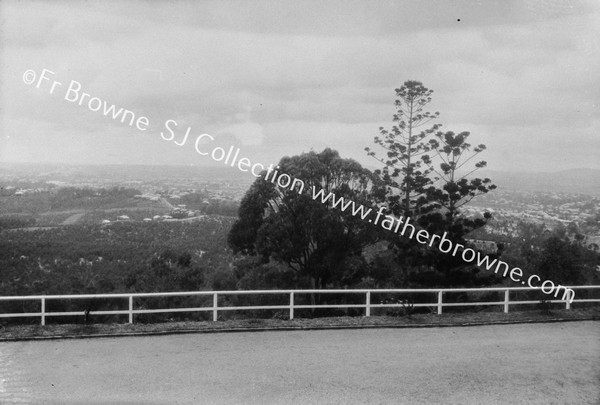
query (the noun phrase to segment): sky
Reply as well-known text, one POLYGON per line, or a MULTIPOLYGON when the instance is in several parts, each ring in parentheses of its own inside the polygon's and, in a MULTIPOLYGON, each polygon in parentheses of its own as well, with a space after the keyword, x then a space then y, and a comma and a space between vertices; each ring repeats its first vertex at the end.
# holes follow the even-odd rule
POLYGON ((111 164, 218 165, 212 158, 198 154, 192 141, 205 132, 215 140, 199 143, 201 151, 233 145, 252 162, 273 163, 283 157, 331 147, 371 168, 381 166, 364 152, 382 127, 391 127, 396 89, 408 80, 418 80, 434 91, 428 110, 441 112, 438 121, 446 131, 470 131, 470 143, 488 146, 482 157, 493 171, 555 171, 576 168, 600 169, 600 2, 594 1, 214 1, 0 1, 0 162, 111 164), (101 102, 129 110, 139 117, 147 117, 150 124, 141 128, 92 110, 101 102), (73 80, 82 86, 72 97, 90 94, 81 106, 64 98, 73 80), (36 73, 32 84, 24 83, 27 70, 36 73), (171 140, 164 124, 169 120, 176 136, 171 140), (190 141, 178 147, 188 127, 190 141), (44 68, 50 80, 37 82, 44 68), (53 81, 61 83, 50 93, 53 81), (91 96, 101 100, 88 105, 91 96))

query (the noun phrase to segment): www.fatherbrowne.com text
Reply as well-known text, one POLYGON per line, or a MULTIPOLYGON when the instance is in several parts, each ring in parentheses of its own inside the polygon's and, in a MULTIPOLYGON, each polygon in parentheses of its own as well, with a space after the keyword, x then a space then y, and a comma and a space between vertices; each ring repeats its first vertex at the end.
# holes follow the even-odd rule
MULTIPOLYGON (((472 263, 498 274, 532 288, 540 288, 543 293, 557 297, 563 289, 562 301, 573 302, 576 293, 571 289, 560 285, 556 285, 550 280, 546 280, 540 284, 541 278, 536 275, 532 275, 523 281, 523 270, 517 267, 510 268, 509 264, 497 259, 491 260, 487 255, 458 243, 454 243, 447 237, 447 231, 442 236, 431 234, 425 229, 417 229, 409 217, 396 217, 383 214, 389 210, 384 206, 379 206, 374 220, 369 218, 373 209, 336 195, 330 192, 326 195, 324 190, 312 186, 312 199, 344 211, 350 209, 351 214, 402 236, 406 236, 430 247, 453 256, 460 255, 465 262, 472 263)), ((63 83, 52 79, 55 73, 43 68, 39 77, 34 70, 29 69, 23 73, 23 82, 29 85, 33 84, 39 89, 43 84, 47 85, 49 94, 62 87, 64 92, 64 100, 86 107, 93 112, 99 112, 106 116, 144 132, 148 130, 150 123, 149 117, 137 116, 130 110, 119 108, 83 91, 81 83, 73 80, 63 87, 63 83)), ((197 135, 194 145, 196 152, 202 156, 210 155, 213 160, 237 168, 243 172, 249 172, 256 177, 261 177, 283 189, 290 189, 300 194, 305 192, 305 183, 300 179, 293 178, 287 174, 278 172, 279 167, 272 164, 267 167, 260 163, 253 163, 246 157, 239 157, 240 149, 232 145, 227 149, 220 146, 204 151, 202 142, 212 142, 216 139, 208 134, 197 135)), ((167 120, 164 124, 167 133, 161 131, 160 135, 163 140, 172 142, 179 146, 185 145, 192 130, 189 126, 181 139, 176 139, 175 129, 178 125, 175 120, 167 120)))
MULTIPOLYGON (((554 292, 554 297, 558 297, 562 289, 563 293, 561 299, 572 303, 575 296, 574 290, 561 285, 556 285, 550 280, 546 280, 540 284, 541 278, 536 275, 532 275, 523 281, 523 270, 518 267, 511 268, 506 262, 496 259, 492 259, 487 255, 458 243, 453 243, 447 236, 447 231, 442 236, 431 234, 425 229, 417 229, 411 222, 410 217, 396 217, 383 214, 389 210, 384 206, 379 206, 374 220, 368 219, 368 222, 400 235, 411 239, 415 238, 417 242, 436 248, 443 253, 449 253, 453 256, 459 255, 467 263, 475 263, 479 266, 502 276, 532 288, 541 288, 542 292, 549 295, 554 292)), ((350 208, 349 212, 354 216, 358 216, 365 221, 371 214, 373 209, 336 195, 330 192, 325 194, 324 190, 312 186, 312 196, 313 200, 326 204, 330 203, 333 208, 337 208, 344 212, 350 208)), ((289 188, 301 194, 304 190, 304 183, 298 179, 294 179, 286 174, 279 174, 269 168, 265 175, 265 180, 269 180, 281 188, 289 188)))

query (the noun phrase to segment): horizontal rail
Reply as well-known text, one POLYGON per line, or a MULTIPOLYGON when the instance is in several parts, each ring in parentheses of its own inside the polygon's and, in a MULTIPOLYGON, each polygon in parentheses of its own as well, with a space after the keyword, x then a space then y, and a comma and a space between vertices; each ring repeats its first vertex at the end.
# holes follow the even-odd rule
MULTIPOLYGON (((294 319, 294 309, 305 309, 334 308, 338 309, 361 308, 365 310, 365 316, 370 316, 372 308, 403 308, 422 307, 437 308, 437 313, 442 314, 443 307, 492 306, 504 306, 504 312, 508 312, 509 306, 538 304, 541 302, 566 304, 566 309, 570 309, 573 303, 585 303, 600 302, 600 299, 576 299, 571 302, 559 299, 510 301, 510 292, 542 290, 538 287, 487 287, 483 288, 383 289, 331 289, 321 290, 317 289, 303 290, 252 290, 166 292, 140 293, 84 294, 13 296, 1 296, 0 302, 21 301, 40 301, 40 312, 0 313, 0 318, 40 317, 43 326, 47 317, 105 315, 128 315, 130 324, 134 322, 134 315, 147 314, 197 312, 212 312, 214 322, 218 319, 218 311, 275 310, 289 310, 289 318, 294 319), (107 299, 127 299, 127 309, 93 311, 88 310, 48 312, 46 303, 50 300, 80 300, 82 299, 96 300, 107 299), (177 308, 134 308, 134 299, 158 297, 186 297, 202 296, 213 298, 206 306, 177 308), (241 295, 287 295, 289 303, 276 305, 219 306, 219 296, 239 296, 241 295), (364 303, 338 304, 325 303, 310 305, 295 303, 295 296, 307 294, 364 295, 364 303), (457 293, 459 292, 504 292, 502 301, 487 302, 469 301, 461 302, 443 302, 443 293, 457 293), (394 302, 372 303, 374 296, 385 294, 413 294, 416 293, 431 293, 436 301, 430 303, 394 302)), ((565 287, 573 290, 590 289, 588 290, 600 289, 600 285, 593 286, 575 286, 565 287)))
POLYGON ((198 308, 174 308, 168 309, 170 308, 160 309, 146 309, 132 310, 131 313, 136 314, 142 314, 163 313, 167 313, 174 312, 172 313, 187 312, 196 312, 211 311, 214 309, 211 307, 200 307, 198 308))
MULTIPOLYGON (((256 295, 279 294, 346 294, 350 293, 363 294, 368 292, 375 293, 436 293, 440 291, 452 293, 453 292, 480 292, 503 291, 507 290, 512 291, 532 291, 537 290, 541 291, 541 287, 487 287, 483 288, 450 288, 446 289, 442 288, 418 289, 325 289, 321 290, 317 289, 263 290, 239 290, 205 291, 169 292, 143 293, 120 293, 96 294, 43 295, 13 296, 0 296, 0 301, 13 300, 38 300, 43 298, 48 299, 92 299, 115 298, 127 298, 131 296, 140 298, 147 297, 199 296, 212 296, 215 292, 221 295, 256 295)), ((565 286, 565 288, 576 289, 600 289, 600 285, 596 286, 565 286)))
POLYGON ((0 318, 8 318, 27 317, 38 317, 42 316, 42 312, 38 312, 36 313, 14 313, 0 314, 0 318))

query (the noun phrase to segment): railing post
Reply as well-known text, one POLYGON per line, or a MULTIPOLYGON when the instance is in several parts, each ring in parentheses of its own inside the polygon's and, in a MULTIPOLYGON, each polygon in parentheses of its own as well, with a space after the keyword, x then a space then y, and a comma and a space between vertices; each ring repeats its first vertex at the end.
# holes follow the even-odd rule
POLYGON ((507 289, 505 290, 504 303, 504 313, 508 313, 509 311, 509 290, 507 289))
POLYGON ((41 325, 44 326, 45 324, 45 298, 41 298, 41 325))
POLYGON ((133 322, 133 295, 130 295, 129 298, 129 323, 132 324, 133 322))
POLYGON ((366 308, 365 315, 366 317, 370 317, 371 313, 371 291, 367 291, 366 294, 366 308))
POLYGON ((438 290, 438 295, 437 310, 437 314, 440 315, 442 314, 442 306, 443 308, 442 299, 443 292, 441 289, 439 292, 438 290))
POLYGON ((294 291, 290 292, 290 303, 289 314, 289 318, 290 320, 294 319, 294 291))
POLYGON ((213 297, 213 321, 215 321, 215 323, 218 319, 218 309, 217 311, 218 303, 218 293, 216 292, 214 292, 213 297))

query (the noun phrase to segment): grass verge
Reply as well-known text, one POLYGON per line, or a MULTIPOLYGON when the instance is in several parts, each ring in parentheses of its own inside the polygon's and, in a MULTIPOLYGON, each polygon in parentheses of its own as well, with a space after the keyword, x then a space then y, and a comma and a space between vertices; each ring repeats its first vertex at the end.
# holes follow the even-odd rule
POLYGON ((307 318, 289 320, 275 319, 244 319, 213 322, 181 322, 118 324, 60 324, 43 326, 39 325, 20 325, 0 326, 0 341, 8 341, 103 337, 131 336, 164 334, 278 330, 295 330, 369 328, 394 328, 469 326, 494 324, 552 322, 590 320, 600 320, 600 308, 585 308, 587 309, 554 310, 549 313, 530 311, 512 312, 508 313, 492 312, 449 314, 438 315, 432 314, 416 314, 409 318, 405 316, 400 317, 390 316, 307 318))

